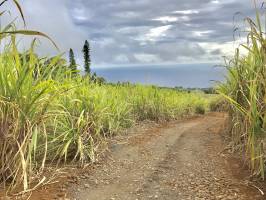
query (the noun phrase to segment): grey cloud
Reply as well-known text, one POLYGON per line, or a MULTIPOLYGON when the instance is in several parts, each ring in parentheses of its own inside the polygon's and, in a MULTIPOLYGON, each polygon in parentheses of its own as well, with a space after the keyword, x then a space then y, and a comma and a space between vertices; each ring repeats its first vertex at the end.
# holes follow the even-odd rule
MULTIPOLYGON (((56 40, 63 51, 67 51, 70 47, 74 48, 80 60, 82 59, 81 50, 84 40, 87 39, 91 41, 92 49, 92 57, 94 65, 113 64, 130 64, 148 62, 154 63, 157 62, 201 62, 210 61, 217 62, 222 56, 223 50, 218 48, 214 49, 202 48, 201 43, 213 44, 214 43, 222 44, 233 40, 233 17, 236 12, 241 11, 244 15, 253 15, 252 5, 249 0, 220 0, 219 3, 215 3, 211 0, 121 0, 77 0, 73 1, 67 0, 56 1, 52 0, 41 1, 31 0, 24 0, 22 4, 26 12, 29 28, 35 28, 49 34, 56 40), (169 27, 162 28, 164 25, 169 27)), ((45 43, 40 52, 51 52, 50 47, 45 43)))
POLYGON ((210 52, 212 56, 213 55, 221 55, 221 53, 222 53, 220 49, 215 49, 217 50, 214 50, 210 52))

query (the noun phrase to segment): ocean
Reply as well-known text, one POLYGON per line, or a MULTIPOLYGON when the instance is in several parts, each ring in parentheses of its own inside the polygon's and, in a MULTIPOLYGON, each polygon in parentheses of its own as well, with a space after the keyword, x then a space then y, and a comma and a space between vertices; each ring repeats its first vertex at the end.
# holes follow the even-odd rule
POLYGON ((173 87, 196 88, 205 88, 214 86, 218 82, 224 81, 225 68, 218 66, 214 64, 177 64, 173 65, 141 65, 127 66, 107 67, 95 68, 91 70, 96 72, 98 76, 102 76, 109 82, 124 82, 139 83, 147 85, 153 85, 165 87, 173 87))

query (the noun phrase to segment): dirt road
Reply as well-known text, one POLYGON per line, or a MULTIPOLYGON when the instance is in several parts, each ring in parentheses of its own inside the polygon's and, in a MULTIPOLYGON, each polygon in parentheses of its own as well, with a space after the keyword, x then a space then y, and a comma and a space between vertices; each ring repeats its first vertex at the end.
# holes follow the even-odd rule
POLYGON ((226 114, 220 113, 211 113, 204 116, 172 122, 165 125, 154 125, 139 127, 131 130, 129 134, 120 136, 109 142, 109 151, 105 153, 103 158, 87 170, 82 171, 78 176, 69 174, 69 177, 59 184, 57 190, 55 187, 49 188, 34 194, 31 199, 49 199, 94 200, 147 200, 151 199, 166 200, 214 200, 218 199, 229 200, 261 200, 266 198, 259 189, 263 189, 263 184, 248 181, 249 173, 240 162, 224 151, 223 132, 225 128, 226 114))
POLYGON ((239 174, 243 170, 241 165, 223 153, 224 146, 221 134, 224 128, 225 122, 225 114, 217 113, 212 113, 205 116, 182 121, 170 124, 166 127, 143 130, 139 133, 128 136, 121 137, 118 141, 113 142, 105 162, 101 163, 93 169, 87 174, 82 175, 77 185, 70 185, 68 191, 70 199, 85 200, 133 200, 152 199, 169 200, 204 199, 208 200, 215 199, 227 199, 244 200, 266 199, 259 191, 256 186, 248 183, 243 175, 239 174))

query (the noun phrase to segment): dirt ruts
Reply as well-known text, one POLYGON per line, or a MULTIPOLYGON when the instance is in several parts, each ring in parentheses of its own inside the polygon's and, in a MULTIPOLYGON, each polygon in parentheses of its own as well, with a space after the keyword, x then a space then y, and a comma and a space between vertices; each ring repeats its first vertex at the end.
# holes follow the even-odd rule
POLYGON ((88 173, 83 175, 83 179, 78 184, 69 186, 68 191, 68 198, 80 200, 137 200, 154 199, 169 200, 226 199, 245 200, 266 199, 266 197, 261 195, 260 191, 246 179, 246 177, 239 174, 243 167, 242 165, 224 153, 224 145, 221 134, 225 127, 226 114, 220 113, 212 113, 205 116, 168 124, 169 127, 153 128, 123 137, 110 145, 110 152, 104 162, 88 173))
POLYGON ((70 172, 67 178, 57 184, 57 189, 53 188, 44 188, 33 194, 31 199, 38 199, 105 200, 147 200, 151 199, 168 200, 217 200, 221 199, 226 200, 261 200, 266 199, 262 194, 263 188, 263 184, 256 183, 249 180, 249 173, 238 160, 224 150, 225 146, 222 135, 225 128, 227 114, 223 113, 210 113, 204 116, 195 117, 160 125, 153 124, 132 129, 128 134, 117 137, 109 142, 109 150, 105 153, 102 159, 77 175, 70 172))

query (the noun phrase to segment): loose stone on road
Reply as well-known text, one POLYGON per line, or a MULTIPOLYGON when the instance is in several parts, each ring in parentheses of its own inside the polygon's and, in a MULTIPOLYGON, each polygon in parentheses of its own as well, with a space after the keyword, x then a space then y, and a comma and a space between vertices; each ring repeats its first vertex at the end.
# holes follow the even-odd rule
POLYGON ((244 178, 235 173, 232 167, 241 170, 242 166, 237 162, 231 162, 227 155, 222 153, 224 148, 222 134, 225 127, 226 119, 227 115, 223 113, 211 113, 201 117, 196 117, 189 119, 171 123, 166 126, 141 129, 136 133, 133 132, 128 135, 119 137, 110 144, 110 151, 106 154, 105 159, 78 179, 77 183, 69 185, 68 192, 69 199, 86 200, 144 200, 149 199, 172 200, 217 200, 221 199, 228 200, 255 200, 264 199, 256 188, 249 186, 244 178))

